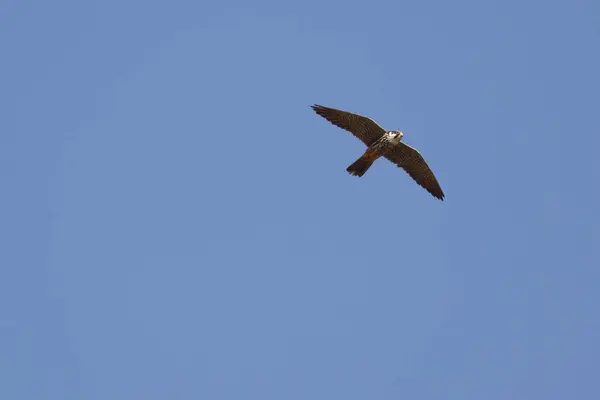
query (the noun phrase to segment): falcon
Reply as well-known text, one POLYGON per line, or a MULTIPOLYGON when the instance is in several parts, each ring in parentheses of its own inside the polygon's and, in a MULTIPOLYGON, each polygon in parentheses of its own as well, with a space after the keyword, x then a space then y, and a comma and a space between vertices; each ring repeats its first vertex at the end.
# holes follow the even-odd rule
POLYGON ((319 115, 338 127, 348 131, 364 143, 368 147, 363 155, 359 158, 346 169, 352 176, 362 177, 371 166, 378 158, 383 157, 400 167, 418 184, 436 198, 443 201, 445 196, 436 178, 423 157, 417 150, 401 142, 404 135, 401 131, 394 130, 388 131, 383 128, 372 119, 364 116, 344 111, 315 104, 310 107, 319 115))

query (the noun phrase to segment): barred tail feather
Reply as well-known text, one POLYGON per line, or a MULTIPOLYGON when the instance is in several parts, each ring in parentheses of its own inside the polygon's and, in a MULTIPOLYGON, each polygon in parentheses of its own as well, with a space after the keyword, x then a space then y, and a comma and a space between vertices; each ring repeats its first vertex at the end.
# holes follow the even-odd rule
POLYGON ((362 177, 371 166, 375 160, 370 159, 366 154, 362 156, 347 168, 346 171, 352 175, 362 177))

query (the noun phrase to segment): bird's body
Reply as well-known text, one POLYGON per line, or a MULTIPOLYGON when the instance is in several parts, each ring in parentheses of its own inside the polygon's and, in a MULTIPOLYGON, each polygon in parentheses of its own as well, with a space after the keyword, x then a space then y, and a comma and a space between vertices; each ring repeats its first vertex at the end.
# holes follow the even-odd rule
POLYGON ((348 131, 361 140, 368 147, 363 155, 346 169, 350 174, 356 176, 363 176, 370 167, 378 158, 383 157, 405 170, 416 182, 436 198, 443 200, 445 196, 433 173, 423 158, 417 150, 401 142, 404 135, 401 131, 387 131, 371 119, 357 114, 318 105, 311 106, 315 112, 333 124, 348 131))
POLYGON ((348 167, 347 170, 351 175, 359 176, 363 176, 373 163, 379 158, 389 153, 394 147, 400 143, 402 134, 399 132, 392 131, 387 132, 374 142, 357 161, 348 167))

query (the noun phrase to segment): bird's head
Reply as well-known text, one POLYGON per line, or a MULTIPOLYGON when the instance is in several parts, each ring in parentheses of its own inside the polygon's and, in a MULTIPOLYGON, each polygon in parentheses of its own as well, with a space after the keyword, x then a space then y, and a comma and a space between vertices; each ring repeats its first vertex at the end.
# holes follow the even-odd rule
POLYGON ((390 131, 388 134, 390 135, 391 139, 395 141, 400 142, 400 141, 404 135, 401 131, 390 131))

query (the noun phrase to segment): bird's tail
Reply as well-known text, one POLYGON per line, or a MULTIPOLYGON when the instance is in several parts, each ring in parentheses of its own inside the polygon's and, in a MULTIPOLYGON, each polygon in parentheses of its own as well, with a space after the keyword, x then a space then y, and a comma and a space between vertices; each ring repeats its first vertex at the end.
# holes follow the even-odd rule
POLYGON ((354 176, 359 176, 359 177, 363 176, 366 172, 371 166, 375 160, 366 153, 365 153, 345 170, 354 176))

